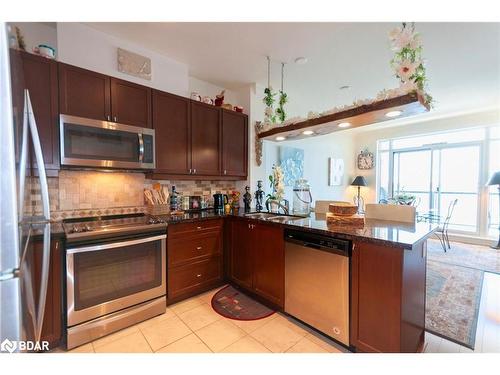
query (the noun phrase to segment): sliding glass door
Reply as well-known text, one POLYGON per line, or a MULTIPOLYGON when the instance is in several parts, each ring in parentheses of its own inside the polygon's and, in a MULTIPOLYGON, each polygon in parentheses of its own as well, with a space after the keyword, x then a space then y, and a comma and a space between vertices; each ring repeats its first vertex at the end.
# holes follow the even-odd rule
POLYGON ((416 196, 417 213, 422 214, 432 213, 439 216, 443 219, 447 216, 448 208, 451 202, 457 199, 457 204, 450 222, 450 229, 475 234, 479 232, 478 212, 480 203, 479 181, 481 169, 481 143, 476 142, 450 145, 446 144, 434 144, 415 148, 392 151, 392 196, 404 193, 416 196))

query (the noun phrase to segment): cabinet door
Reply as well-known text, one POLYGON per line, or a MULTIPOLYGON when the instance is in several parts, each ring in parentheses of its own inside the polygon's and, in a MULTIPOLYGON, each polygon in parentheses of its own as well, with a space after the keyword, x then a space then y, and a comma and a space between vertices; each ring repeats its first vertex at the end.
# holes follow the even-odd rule
POLYGON ((51 170, 59 170, 59 151, 58 110, 58 81, 57 64, 54 60, 50 60, 42 57, 27 53, 22 53, 23 69, 25 85, 29 92, 39 135, 46 169, 51 170))
POLYGON ((222 113, 222 174, 229 176, 238 176, 243 177, 247 176, 248 143, 247 140, 247 116, 239 113, 223 110, 222 113))
POLYGON ((65 64, 59 63, 59 95, 60 113, 82 117, 101 120, 111 120, 110 93, 110 79, 108 76, 80 68, 65 64))
POLYGON ((124 124, 141 127, 152 127, 151 120, 151 89, 147 87, 130 82, 114 78, 111 78, 111 107, 112 121, 124 124))
POLYGON ((253 266, 252 243, 255 239, 251 237, 253 233, 250 229, 248 220, 234 220, 232 224, 232 235, 231 252, 230 256, 231 262, 230 273, 232 280, 238 284, 251 290, 253 286, 253 266))
POLYGON ((189 174, 191 159, 190 132, 189 133, 190 115, 190 100, 185 98, 155 90, 153 90, 153 127, 155 130, 155 136, 156 168, 154 172, 168 174, 189 174))
MULTIPOLYGON (((61 250, 61 242, 57 240, 52 241, 51 248, 48 285, 41 339, 49 342, 49 348, 51 349, 59 345, 62 332, 62 293, 61 289, 62 285, 61 250)), ((43 252, 43 241, 34 241, 34 270, 35 280, 41 280, 41 275, 43 252)), ((38 300, 39 286, 35 287, 35 296, 37 302, 38 300)))
POLYGON ((220 109, 216 107, 192 101, 191 104, 191 155, 192 161, 191 165, 193 174, 198 175, 216 176, 220 174, 220 109))
POLYGON ((276 305, 280 307, 284 307, 284 273, 285 269, 284 246, 284 237, 283 228, 279 226, 260 224, 254 224, 251 230, 252 234, 252 252, 254 260, 253 284, 255 292, 276 305))
POLYGON ((351 332, 350 343, 359 350, 365 352, 400 352, 401 293, 402 279, 402 249, 381 246, 363 242, 356 242, 353 248, 351 278, 351 332))

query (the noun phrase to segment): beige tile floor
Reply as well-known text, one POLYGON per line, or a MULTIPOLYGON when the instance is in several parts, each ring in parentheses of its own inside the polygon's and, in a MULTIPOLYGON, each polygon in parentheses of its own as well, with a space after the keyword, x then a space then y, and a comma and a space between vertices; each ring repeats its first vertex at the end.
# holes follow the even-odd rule
MULTIPOLYGON (((254 321, 238 321, 225 318, 213 311, 210 305, 211 299, 216 290, 206 293, 178 303, 168 307, 166 313, 72 350, 71 353, 112 353, 116 352, 165 353, 208 353, 213 352, 236 353, 336 353, 347 352, 342 347, 291 318, 279 313, 263 319, 254 321)), ((476 339, 475 352, 500 352, 500 275, 485 273, 476 339)), ((424 349, 425 353, 469 353, 473 351, 465 347, 426 332, 424 349)))
POLYGON ((252 321, 238 321, 225 318, 213 311, 210 303, 213 295, 219 288, 167 307, 166 313, 69 351, 71 353, 128 353, 132 352, 145 353, 210 353, 214 352, 235 353, 259 353, 282 352, 297 353, 337 353, 346 352, 345 349, 301 324, 297 321, 282 314, 276 313, 264 319, 252 321))

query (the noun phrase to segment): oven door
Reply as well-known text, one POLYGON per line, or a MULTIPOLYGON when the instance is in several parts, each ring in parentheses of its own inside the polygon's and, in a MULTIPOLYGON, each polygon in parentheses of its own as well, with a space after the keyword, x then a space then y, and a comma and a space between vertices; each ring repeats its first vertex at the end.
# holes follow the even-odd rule
POLYGON ((69 327, 152 299, 166 295, 166 235, 152 236, 96 245, 71 248, 66 250, 67 298, 67 321, 69 327))
POLYGON ((65 115, 60 115, 61 164, 68 166, 113 168, 126 169, 154 169, 155 165, 154 150, 154 129, 137 127, 110 122, 65 115))

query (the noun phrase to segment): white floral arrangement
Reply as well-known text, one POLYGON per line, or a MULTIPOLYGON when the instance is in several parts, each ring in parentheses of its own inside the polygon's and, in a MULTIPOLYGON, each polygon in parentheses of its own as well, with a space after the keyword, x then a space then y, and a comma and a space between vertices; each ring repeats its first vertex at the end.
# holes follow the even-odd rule
POLYGON ((273 170, 271 175, 269 175, 270 187, 272 190, 272 194, 268 194, 268 199, 279 201, 283 200, 285 195, 284 176, 281 166, 273 166, 273 170))

